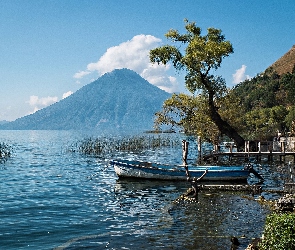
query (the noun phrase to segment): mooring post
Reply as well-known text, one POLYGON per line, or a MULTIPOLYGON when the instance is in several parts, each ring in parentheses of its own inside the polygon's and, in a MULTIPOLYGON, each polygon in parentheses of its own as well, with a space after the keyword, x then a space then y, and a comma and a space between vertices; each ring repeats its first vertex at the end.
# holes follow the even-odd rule
POLYGON ((290 161, 289 163, 289 167, 290 175, 290 180, 292 184, 294 182, 293 177, 293 169, 290 161))
POLYGON ((187 161, 188 149, 188 145, 189 143, 185 140, 183 140, 182 143, 182 152, 183 150, 182 154, 183 153, 182 155, 183 165, 187 165, 187 161))
POLYGON ((189 180, 190 175, 189 174, 187 161, 188 149, 188 144, 189 144, 186 140, 182 140, 182 156, 183 166, 185 167, 186 173, 186 174, 189 180))
POLYGON ((198 142, 197 140, 198 147, 197 145, 198 149, 198 154, 199 162, 201 162, 202 152, 201 142, 202 144, 201 139, 201 138, 202 137, 198 136, 198 142))
POLYGON ((229 147, 230 152, 229 157, 229 161, 233 160, 232 159, 233 153, 233 145, 231 142, 229 146, 230 148, 229 147))
POLYGON ((284 162, 285 160, 285 154, 286 146, 285 141, 281 141, 281 153, 283 153, 282 156, 284 162))
POLYGON ((285 153, 285 141, 282 141, 281 144, 281 152, 284 153, 285 153))
POLYGON ((257 148, 258 146, 258 151, 257 160, 260 161, 261 161, 261 141, 259 141, 257 145, 258 145, 257 148))
POLYGON ((249 161, 250 153, 250 142, 249 141, 245 141, 245 153, 248 153, 248 156, 245 155, 245 161, 247 156, 249 161))
POLYGON ((249 141, 245 141, 245 152, 249 153, 250 148, 249 147, 249 141))
POLYGON ((267 142, 267 146, 269 153, 268 160, 271 161, 273 160, 273 154, 272 156, 273 146, 273 142, 267 142))

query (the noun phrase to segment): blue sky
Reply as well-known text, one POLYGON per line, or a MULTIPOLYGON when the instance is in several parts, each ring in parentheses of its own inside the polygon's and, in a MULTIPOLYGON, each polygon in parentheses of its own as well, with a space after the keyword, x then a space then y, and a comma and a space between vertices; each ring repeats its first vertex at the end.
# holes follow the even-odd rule
POLYGON ((156 67, 149 64, 147 54, 150 49, 165 44, 167 41, 164 35, 171 28, 184 32, 184 18, 196 22, 202 29, 205 34, 207 27, 213 27, 221 29, 227 40, 232 42, 234 49, 234 54, 224 60, 220 69, 217 73, 224 77, 229 87, 248 77, 252 77, 263 71, 284 54, 295 44, 295 0, 251 0, 245 1, 213 0, 148 0, 144 1, 128 0, 110 0, 106 1, 90 0, 1 0, 0 8, 0 120, 7 120, 11 121, 45 107, 65 97, 94 80, 103 74, 116 68, 131 68, 153 84, 169 92, 177 91, 184 91, 183 74, 175 72, 172 67, 156 67))

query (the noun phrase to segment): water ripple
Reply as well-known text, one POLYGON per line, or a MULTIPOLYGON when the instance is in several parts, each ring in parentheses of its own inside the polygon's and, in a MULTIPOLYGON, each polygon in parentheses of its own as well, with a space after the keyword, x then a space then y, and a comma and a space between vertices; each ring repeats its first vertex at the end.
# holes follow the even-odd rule
MULTIPOLYGON (((252 199, 247 199, 244 194, 226 192, 212 193, 201 192, 197 203, 175 203, 176 198, 188 189, 188 183, 127 180, 118 180, 112 168, 108 167, 108 160, 114 157, 138 158, 144 160, 172 163, 181 160, 181 148, 170 148, 166 150, 148 150, 138 153, 114 153, 103 158, 82 155, 65 150, 72 144, 82 138, 81 134, 71 131, 0 131, 0 140, 10 144, 14 147, 13 157, 1 165, 0 186, 0 241, 3 249, 90 249, 141 249, 230 249, 230 235, 240 236, 245 234, 245 238, 240 238, 242 248, 247 245, 252 237, 260 237, 265 217, 268 212, 267 208, 262 207, 252 199)), ((269 187, 282 186, 282 181, 272 170, 278 166, 262 166, 262 170, 265 177, 270 178, 269 187)))

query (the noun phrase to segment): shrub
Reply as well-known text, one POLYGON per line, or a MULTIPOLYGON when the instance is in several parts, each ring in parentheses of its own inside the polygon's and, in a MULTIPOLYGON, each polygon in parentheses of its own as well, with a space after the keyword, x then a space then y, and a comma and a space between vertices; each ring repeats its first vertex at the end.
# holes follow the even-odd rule
POLYGON ((259 249, 264 250, 295 250, 295 213, 273 213, 267 216, 264 231, 264 236, 259 246, 259 249))

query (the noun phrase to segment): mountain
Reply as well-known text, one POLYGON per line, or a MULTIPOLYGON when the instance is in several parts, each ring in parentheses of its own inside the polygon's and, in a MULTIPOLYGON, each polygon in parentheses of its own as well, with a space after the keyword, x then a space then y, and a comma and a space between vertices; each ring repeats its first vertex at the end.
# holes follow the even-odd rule
POLYGON ((233 88, 234 93, 236 97, 240 99, 243 105, 247 112, 254 110, 257 110, 265 108, 273 108, 277 106, 283 106, 289 109, 290 107, 294 105, 295 89, 295 44, 291 49, 275 62, 271 66, 265 70, 265 72, 245 81, 238 84, 233 88))
POLYGON ((282 75, 288 73, 292 73, 293 70, 295 70, 295 45, 293 45, 293 47, 285 54, 269 67, 268 69, 270 68, 278 73, 278 75, 282 75))
POLYGON ((3 120, 1 120, 0 123, 0 125, 4 124, 9 123, 9 121, 3 120))
POLYGON ((78 129, 119 130, 152 130, 154 113, 160 110, 164 101, 172 95, 152 85, 136 73, 128 69, 120 69, 105 74, 93 82, 83 87, 68 97, 62 100, 32 114, 0 126, 0 129, 39 130, 63 130, 78 129))

